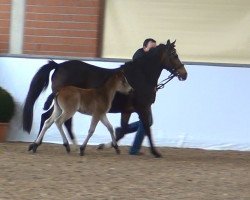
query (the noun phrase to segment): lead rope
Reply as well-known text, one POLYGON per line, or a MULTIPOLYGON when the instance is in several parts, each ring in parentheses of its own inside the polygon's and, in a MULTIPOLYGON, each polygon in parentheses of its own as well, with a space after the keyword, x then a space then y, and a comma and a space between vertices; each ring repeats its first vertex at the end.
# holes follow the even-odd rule
POLYGON ((164 86, 176 76, 176 74, 175 76, 172 72, 167 78, 163 80, 158 84, 157 85, 156 90, 158 90, 164 88, 164 86))

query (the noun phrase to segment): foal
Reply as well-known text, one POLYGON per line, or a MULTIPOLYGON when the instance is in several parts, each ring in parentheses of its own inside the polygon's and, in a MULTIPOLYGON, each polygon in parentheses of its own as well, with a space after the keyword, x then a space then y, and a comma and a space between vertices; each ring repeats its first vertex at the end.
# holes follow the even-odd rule
POLYGON ((69 144, 62 127, 63 123, 72 117, 77 111, 83 114, 91 115, 92 117, 91 124, 88 133, 87 137, 83 143, 80 147, 80 155, 83 156, 88 141, 94 132, 97 125, 100 120, 107 128, 111 135, 113 144, 115 149, 118 155, 120 152, 114 134, 113 128, 108 119, 106 115, 110 108, 116 92, 118 91, 122 93, 128 94, 132 88, 125 77, 122 71, 118 71, 110 77, 108 79, 101 87, 94 89, 82 89, 77 87, 71 86, 66 86, 59 90, 54 99, 54 110, 51 116, 46 120, 44 125, 39 135, 33 144, 30 145, 30 150, 32 146, 33 152, 35 152, 43 137, 47 129, 55 122, 58 128, 63 139, 64 146, 69 153, 70 149, 69 144))

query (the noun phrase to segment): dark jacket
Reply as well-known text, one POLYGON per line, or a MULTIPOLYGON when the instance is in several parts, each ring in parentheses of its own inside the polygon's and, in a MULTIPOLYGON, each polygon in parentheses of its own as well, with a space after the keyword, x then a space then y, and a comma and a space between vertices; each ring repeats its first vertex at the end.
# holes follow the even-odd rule
POLYGON ((146 53, 143 49, 144 48, 141 48, 137 50, 134 54, 132 58, 134 60, 135 60, 144 56, 146 53))
MULTIPOLYGON (((134 54, 132 58, 133 60, 133 61, 141 58, 149 52, 146 52, 142 49, 144 48, 142 48, 138 49, 134 54)), ((155 101, 156 95, 156 88, 153 88, 149 96, 147 97, 146 96, 144 93, 144 98, 149 98, 150 98, 152 103, 156 102, 155 101)))

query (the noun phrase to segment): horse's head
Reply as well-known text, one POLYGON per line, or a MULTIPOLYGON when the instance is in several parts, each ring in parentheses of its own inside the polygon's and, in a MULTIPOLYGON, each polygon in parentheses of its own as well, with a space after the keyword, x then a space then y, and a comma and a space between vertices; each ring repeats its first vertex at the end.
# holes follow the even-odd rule
POLYGON ((123 71, 122 70, 118 71, 115 75, 115 77, 117 84, 117 91, 121 92, 122 93, 127 94, 133 90, 133 89, 129 83, 128 82, 125 76, 123 71))
POLYGON ((187 76, 187 72, 185 68, 183 63, 180 60, 176 51, 175 46, 175 40, 172 44, 169 39, 166 45, 164 45, 165 47, 162 54, 161 60, 164 66, 164 69, 168 70, 171 73, 177 76, 179 80, 186 80, 187 76))

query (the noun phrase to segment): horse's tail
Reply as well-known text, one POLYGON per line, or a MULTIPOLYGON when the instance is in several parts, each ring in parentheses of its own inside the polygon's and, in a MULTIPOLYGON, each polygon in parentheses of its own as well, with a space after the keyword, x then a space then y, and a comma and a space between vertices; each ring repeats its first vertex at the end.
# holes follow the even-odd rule
POLYGON ((58 66, 58 64, 57 63, 53 61, 49 61, 49 63, 41 67, 35 75, 32 80, 30 84, 30 86, 25 102, 23 110, 23 129, 29 133, 30 133, 33 119, 33 110, 34 104, 36 100, 39 96, 43 90, 44 90, 48 87, 49 81, 49 75, 52 70, 57 68, 58 66))
POLYGON ((45 110, 48 110, 50 107, 52 103, 55 96, 54 92, 53 94, 52 92, 47 98, 46 103, 45 101, 44 105, 43 109, 45 110))

